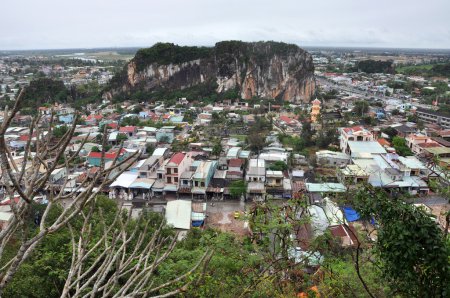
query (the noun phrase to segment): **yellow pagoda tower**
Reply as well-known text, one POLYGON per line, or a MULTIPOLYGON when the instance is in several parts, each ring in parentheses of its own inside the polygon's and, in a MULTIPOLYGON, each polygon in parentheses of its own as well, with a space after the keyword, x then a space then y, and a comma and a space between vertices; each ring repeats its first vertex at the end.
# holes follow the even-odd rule
POLYGON ((312 102, 311 116, 311 120, 314 124, 316 122, 319 114, 320 114, 321 104, 320 100, 317 99, 317 98, 313 101, 312 102))

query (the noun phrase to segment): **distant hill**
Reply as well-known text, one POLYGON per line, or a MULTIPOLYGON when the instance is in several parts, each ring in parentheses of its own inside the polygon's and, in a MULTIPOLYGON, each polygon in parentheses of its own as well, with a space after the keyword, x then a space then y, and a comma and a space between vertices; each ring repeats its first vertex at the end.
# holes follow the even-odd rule
POLYGON ((356 72, 375 73, 387 73, 394 74, 395 72, 393 64, 393 61, 377 61, 369 59, 370 60, 365 60, 359 61, 356 65, 352 70, 356 72))
POLYGON ((224 41, 218 43, 213 47, 196 47, 180 46, 169 43, 158 43, 151 47, 139 50, 131 61, 126 65, 122 71, 114 76, 106 90, 105 95, 109 97, 119 94, 125 94, 130 96, 143 95, 143 97, 168 94, 168 92, 176 92, 181 95, 188 93, 199 97, 206 96, 210 93, 228 94, 247 99, 255 97, 268 98, 275 98, 295 102, 309 102, 315 90, 314 67, 311 55, 307 52, 295 45, 278 42, 260 42, 224 41))

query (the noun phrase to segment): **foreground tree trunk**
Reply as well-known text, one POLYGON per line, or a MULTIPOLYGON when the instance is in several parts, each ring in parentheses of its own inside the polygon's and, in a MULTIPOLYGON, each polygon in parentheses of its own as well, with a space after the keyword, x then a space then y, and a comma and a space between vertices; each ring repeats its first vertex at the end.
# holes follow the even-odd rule
MULTIPOLYGON (((136 236, 137 230, 127 231, 126 228, 132 216, 122 217, 120 208, 113 225, 105 228, 103 237, 96 242, 91 238, 90 223, 92 212, 85 214, 86 206, 93 206, 96 196, 139 158, 139 151, 118 162, 118 155, 109 167, 105 168, 105 153, 103 149, 100 168, 92 177, 86 176, 76 189, 68 193, 64 191, 68 181, 67 175, 58 191, 49 188, 51 174, 54 170, 65 168, 68 174, 73 162, 89 137, 84 138, 78 150, 72 154, 68 154, 67 148, 74 135, 78 114, 66 133, 60 139, 55 139, 52 133, 55 118, 53 114, 45 130, 41 115, 36 116, 32 121, 29 130, 29 138, 25 147, 23 164, 19 167, 12 155, 5 139, 6 131, 17 114, 26 91, 22 89, 11 111, 5 110, 3 123, 0 128, 0 147, 1 183, 5 189, 5 196, 9 197, 12 215, 9 221, 0 232, 0 261, 5 264, 0 270, 0 295, 22 265, 45 237, 66 227, 72 230, 72 256, 71 265, 61 297, 98 296, 106 297, 143 296, 157 295, 160 290, 181 282, 183 285, 159 297, 167 297, 179 293, 195 280, 186 281, 186 277, 197 269, 212 256, 208 250, 189 271, 162 285, 152 286, 152 276, 156 268, 170 255, 176 244, 177 235, 170 237, 163 237, 160 232, 164 223, 155 231, 149 242, 144 242, 146 232, 136 236), (31 205, 45 188, 49 189, 48 202, 40 219, 35 233, 30 233, 26 224, 30 216, 31 205), (18 241, 19 245, 12 259, 5 260, 4 251, 12 240, 18 241), (81 232, 75 233, 71 224, 72 220, 80 216, 84 218, 81 232), (55 219, 49 220, 50 211, 54 206, 61 205, 64 200, 64 209, 55 219), (127 244, 132 240, 137 242, 135 250, 129 252, 127 244), (127 282, 118 288, 117 280, 128 276, 127 282), (95 258, 93 265, 89 266, 87 260, 95 258), (33 135, 36 139, 33 145, 33 135)), ((103 148, 106 147, 107 134, 106 125, 103 134, 103 148)))

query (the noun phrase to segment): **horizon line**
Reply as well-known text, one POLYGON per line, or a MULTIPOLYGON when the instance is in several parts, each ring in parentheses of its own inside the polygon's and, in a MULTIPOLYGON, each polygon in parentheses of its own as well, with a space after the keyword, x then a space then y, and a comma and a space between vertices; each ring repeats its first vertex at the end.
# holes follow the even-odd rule
MULTIPOLYGON (((450 47, 446 48, 440 47, 423 47, 393 46, 382 46, 378 45, 374 46, 361 45, 361 46, 356 45, 352 46, 348 45, 331 45, 299 45, 298 43, 290 42, 283 42, 289 44, 294 44, 302 48, 326 48, 349 49, 376 49, 411 50, 443 50, 450 51, 450 47)), ((166 43, 166 41, 161 41, 145 46, 105 46, 83 47, 59 47, 37 48, 27 48, 1 49, 0 47, 0 52, 9 52, 32 51, 41 51, 64 50, 85 50, 108 49, 138 49, 147 48, 151 47, 157 43, 166 43)), ((214 47, 215 43, 207 45, 198 43, 198 45, 188 45, 191 46, 195 46, 214 47)), ((184 46, 184 44, 173 42, 167 41, 167 43, 171 43, 184 46)), ((254 42, 253 40, 248 42, 254 42)))

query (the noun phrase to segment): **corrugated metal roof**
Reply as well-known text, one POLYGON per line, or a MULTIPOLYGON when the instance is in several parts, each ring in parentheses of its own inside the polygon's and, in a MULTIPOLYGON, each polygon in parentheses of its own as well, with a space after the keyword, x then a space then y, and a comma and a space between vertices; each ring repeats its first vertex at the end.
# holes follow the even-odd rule
POLYGON ((191 226, 192 205, 192 201, 182 200, 175 200, 167 202, 165 215, 166 219, 168 225, 172 225, 175 228, 189 230, 191 226))

